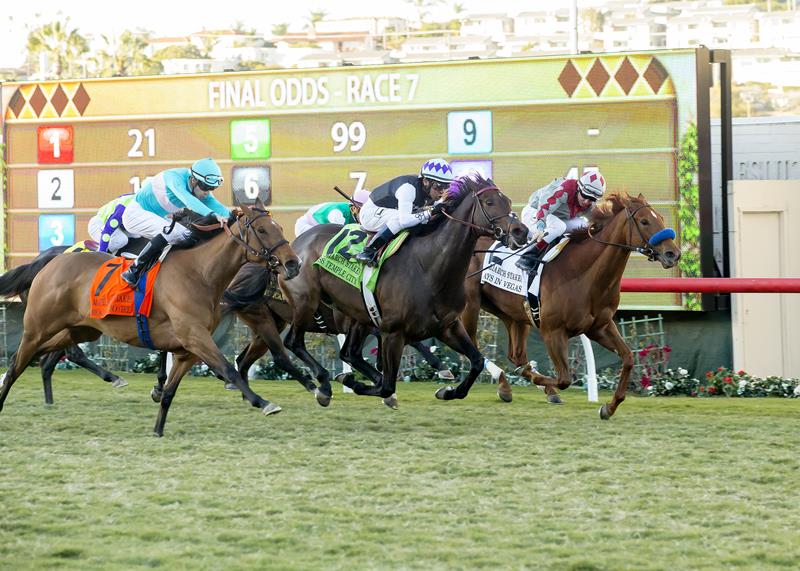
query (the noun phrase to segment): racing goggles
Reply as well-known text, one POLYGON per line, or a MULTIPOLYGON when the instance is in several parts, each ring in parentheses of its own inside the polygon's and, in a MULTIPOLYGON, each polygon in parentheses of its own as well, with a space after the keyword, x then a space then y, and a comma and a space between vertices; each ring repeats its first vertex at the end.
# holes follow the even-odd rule
POLYGON ((201 175, 195 171, 191 171, 193 177, 197 180, 202 190, 209 192, 214 190, 220 186, 223 182, 224 178, 215 174, 201 175))

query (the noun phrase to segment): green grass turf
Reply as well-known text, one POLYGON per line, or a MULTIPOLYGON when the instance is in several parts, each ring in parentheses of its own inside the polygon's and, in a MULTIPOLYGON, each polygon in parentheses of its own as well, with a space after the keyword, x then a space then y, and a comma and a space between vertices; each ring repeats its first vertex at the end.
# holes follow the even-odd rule
POLYGON ((254 382, 255 391, 285 408, 279 415, 265 417, 215 380, 187 378, 175 398, 162 440, 151 436, 157 408, 148 395, 153 377, 130 374, 128 387, 116 390, 83 372, 56 372, 55 407, 45 407, 37 371, 29 371, 13 388, 0 419, 0 569, 365 569, 797 569, 800 565, 800 501, 798 497, 798 400, 742 399, 629 398, 610 422, 602 422, 581 391, 566 391, 564 407, 548 405, 538 389, 516 387, 512 405, 499 402, 491 385, 477 385, 465 401, 441 402, 433 398, 435 384, 399 384, 400 410, 387 410, 378 399, 343 394, 337 384, 331 408, 323 409, 294 382, 254 382))

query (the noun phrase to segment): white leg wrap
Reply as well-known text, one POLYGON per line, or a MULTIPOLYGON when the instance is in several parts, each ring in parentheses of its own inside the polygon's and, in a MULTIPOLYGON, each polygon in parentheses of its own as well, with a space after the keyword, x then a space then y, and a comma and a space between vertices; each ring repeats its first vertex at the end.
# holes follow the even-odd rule
POLYGON ((498 381, 502 372, 500 368, 487 358, 485 358, 484 363, 485 367, 489 372, 491 376, 494 381, 498 381))

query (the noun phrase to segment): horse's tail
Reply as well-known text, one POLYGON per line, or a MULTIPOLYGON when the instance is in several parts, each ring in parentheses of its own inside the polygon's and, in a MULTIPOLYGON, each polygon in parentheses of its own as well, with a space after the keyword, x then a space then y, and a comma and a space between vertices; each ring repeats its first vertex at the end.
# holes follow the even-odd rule
POLYGON ((68 246, 55 246, 44 251, 31 262, 13 269, 0 276, 0 296, 9 296, 22 295, 30 288, 33 281, 36 276, 45 266, 57 256, 66 250, 68 246))

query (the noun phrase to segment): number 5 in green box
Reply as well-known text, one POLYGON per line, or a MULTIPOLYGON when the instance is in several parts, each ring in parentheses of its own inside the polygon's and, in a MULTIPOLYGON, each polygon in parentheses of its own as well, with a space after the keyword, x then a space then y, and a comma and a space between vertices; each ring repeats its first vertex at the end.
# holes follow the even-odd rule
POLYGON ((266 159, 271 156, 270 119, 245 119, 231 121, 230 125, 231 145, 231 159, 235 160, 244 159, 266 159))

